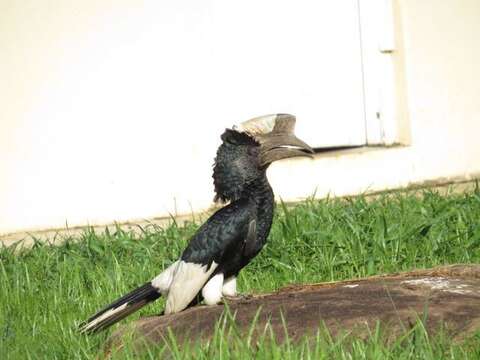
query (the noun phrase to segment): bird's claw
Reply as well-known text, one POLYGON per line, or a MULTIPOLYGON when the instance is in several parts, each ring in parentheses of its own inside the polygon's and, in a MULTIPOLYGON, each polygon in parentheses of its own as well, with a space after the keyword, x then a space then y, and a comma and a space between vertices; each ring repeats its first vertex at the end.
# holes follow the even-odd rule
POLYGON ((245 301, 251 299, 253 296, 249 294, 238 294, 234 296, 226 296, 228 295, 223 296, 223 299, 226 301, 245 301))

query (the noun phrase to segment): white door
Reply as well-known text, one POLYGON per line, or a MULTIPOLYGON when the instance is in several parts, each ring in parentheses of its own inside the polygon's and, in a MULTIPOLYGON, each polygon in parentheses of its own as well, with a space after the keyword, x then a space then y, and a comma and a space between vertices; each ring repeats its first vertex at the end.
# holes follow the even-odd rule
MULTIPOLYGON (((230 125, 259 115, 282 112, 294 114, 298 117, 297 135, 315 147, 324 147, 350 145, 361 145, 366 143, 358 0, 332 0, 328 1, 310 0, 293 1, 277 0, 249 0, 237 1, 215 0, 208 2, 187 1, 183 0, 168 6, 160 5, 152 25, 156 35, 155 46, 160 46, 156 63, 158 80, 157 94, 166 101, 161 103, 162 111, 178 121, 194 118, 220 126, 230 125), (188 102, 187 108, 178 105, 178 99, 188 102)), ((205 126, 204 130, 210 132, 219 130, 205 126)))
POLYGON ((240 120, 267 113, 284 112, 295 114, 298 118, 297 135, 315 147, 361 145, 366 143, 359 21, 359 12, 357 0, 338 0, 332 1, 306 0, 296 1, 276 0, 258 1, 254 0, 234 1, 217 0, 212 3, 211 21, 207 24, 211 29, 211 37, 205 39, 206 49, 209 53, 207 68, 212 76, 210 91, 222 100, 214 110, 218 119, 228 118, 230 113, 240 120))

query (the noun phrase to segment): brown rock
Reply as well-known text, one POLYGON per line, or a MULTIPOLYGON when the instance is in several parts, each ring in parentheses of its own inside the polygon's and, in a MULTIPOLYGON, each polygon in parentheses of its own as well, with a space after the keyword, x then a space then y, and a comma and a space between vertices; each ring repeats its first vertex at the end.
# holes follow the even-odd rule
POLYGON ((278 342, 284 341, 286 333, 294 341, 310 334, 314 335, 323 323, 334 336, 340 330, 352 331, 359 336, 366 335, 367 326, 372 330, 379 321, 391 338, 409 328, 420 319, 426 319, 427 330, 433 333, 441 327, 445 328, 455 339, 460 339, 480 328, 480 265, 453 265, 431 269, 356 280, 306 285, 293 285, 270 294, 260 295, 242 300, 228 301, 227 305, 205 306, 196 306, 177 314, 144 318, 114 332, 109 341, 109 347, 120 348, 126 331, 134 337, 134 341, 139 344, 161 343, 168 339, 169 328, 180 343, 200 339, 208 340, 213 334, 217 322, 222 319, 232 321, 240 332, 247 332, 255 322, 254 336, 262 335, 268 322, 278 342))

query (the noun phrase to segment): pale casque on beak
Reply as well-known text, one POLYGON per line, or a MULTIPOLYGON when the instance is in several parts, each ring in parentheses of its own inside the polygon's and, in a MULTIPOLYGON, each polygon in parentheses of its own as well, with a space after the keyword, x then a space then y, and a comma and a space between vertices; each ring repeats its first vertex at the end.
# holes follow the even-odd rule
POLYGON ((312 157, 314 150, 307 144, 295 136, 294 129, 296 120, 295 116, 288 114, 272 114, 251 119, 240 124, 235 130, 247 133, 253 137, 261 144, 260 155, 260 166, 266 166, 275 161, 287 158, 302 156, 312 157))

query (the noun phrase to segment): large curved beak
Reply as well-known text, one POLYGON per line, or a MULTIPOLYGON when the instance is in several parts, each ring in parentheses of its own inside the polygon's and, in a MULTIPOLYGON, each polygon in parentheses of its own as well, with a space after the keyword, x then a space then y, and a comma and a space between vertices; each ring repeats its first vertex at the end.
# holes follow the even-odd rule
POLYGON ((294 131, 296 120, 295 116, 290 114, 270 114, 251 119, 240 124, 237 130, 246 132, 255 138, 260 144, 260 160, 261 166, 266 166, 275 161, 287 158, 302 156, 306 156, 313 157, 314 150, 307 144, 295 136, 294 131))
POLYGON ((292 133, 272 133, 262 137, 260 152, 260 160, 261 166, 266 166, 272 163, 272 162, 287 158, 302 156, 313 157, 314 150, 307 144, 298 138, 292 133))

